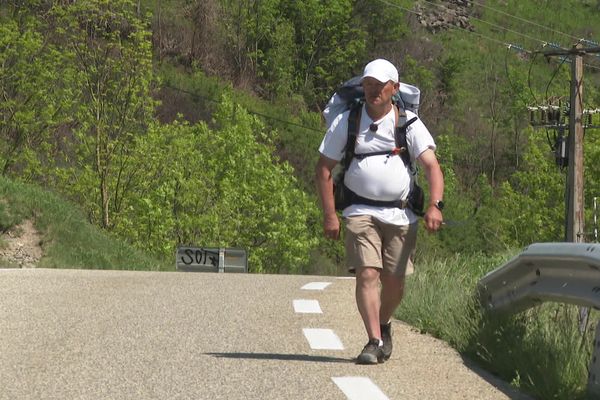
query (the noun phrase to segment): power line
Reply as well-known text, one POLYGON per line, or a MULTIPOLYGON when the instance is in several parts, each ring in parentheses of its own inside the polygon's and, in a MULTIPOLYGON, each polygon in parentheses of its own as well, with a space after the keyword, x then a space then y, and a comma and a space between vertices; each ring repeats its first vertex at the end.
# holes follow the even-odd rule
MULTIPOLYGON (((473 0, 471 0, 473 4, 475 4, 483 8, 488 9, 501 14, 538 27, 560 35, 562 35, 575 40, 579 43, 583 43, 590 46, 596 46, 600 45, 597 42, 565 33, 535 22, 512 14, 506 12, 481 3, 473 0)), ((600 55, 591 55, 596 58, 600 58, 600 55)))
MULTIPOLYGON (((526 50, 519 46, 511 44, 505 42, 470 30, 459 26, 452 26, 449 28, 455 29, 462 30, 474 35, 478 36, 489 41, 494 42, 503 46, 516 49, 525 53, 533 53, 530 51, 526 50)), ((379 0, 380 2, 385 4, 408 12, 419 16, 423 15, 420 12, 406 8, 397 4, 384 0, 379 0)))
MULTIPOLYGON (((251 114, 282 123, 293 126, 299 127, 304 129, 311 130, 316 132, 323 133, 324 130, 306 126, 296 123, 278 118, 254 111, 250 110, 246 108, 246 111, 251 114)), ((214 103, 220 103, 220 101, 215 99, 200 95, 196 93, 192 92, 167 84, 163 85, 163 86, 177 91, 183 93, 187 94, 195 98, 205 100, 214 103)))
POLYGON ((530 66, 528 73, 528 79, 527 77, 528 87, 530 92, 535 102, 535 103, 539 103, 533 91, 531 83, 531 74, 534 63, 536 58, 539 53, 534 53, 534 55, 531 61, 530 66))
POLYGON ((510 76, 510 74, 508 64, 508 55, 511 49, 511 46, 508 46, 506 50, 505 57, 505 69, 508 82, 514 93, 518 94, 517 95, 523 103, 523 104, 527 104, 528 102, 523 96, 521 92, 518 88, 515 88, 514 84, 510 76))
POLYGON ((563 58, 560 63, 555 70, 548 83, 546 87, 546 89, 545 94, 547 100, 548 98, 548 91, 551 84, 554 79, 561 68, 567 60, 567 57, 563 57, 563 58))
MULTIPOLYGON (((496 28, 504 30, 508 32, 516 34, 541 43, 546 43, 546 41, 537 38, 511 29, 479 18, 471 16, 469 18, 489 25, 496 28)), ((450 10, 449 8, 441 4, 434 3, 428 0, 421 0, 424 2, 430 4, 439 8, 442 8, 446 10, 450 10)))
POLYGON ((477 5, 481 7, 504 15, 518 20, 535 26, 571 38, 571 39, 580 40, 580 38, 574 36, 554 29, 548 27, 526 19, 506 12, 478 2, 471 0, 472 3, 477 5))
MULTIPOLYGON (((585 39, 581 39, 580 42, 588 46, 596 47, 600 46, 600 43, 599 43, 595 41, 585 39)), ((590 56, 596 59, 594 60, 597 61, 600 59, 600 54, 596 54, 598 53, 594 54, 585 54, 585 56, 590 56)))
MULTIPOLYGON (((562 50, 567 50, 558 44, 545 41, 523 33, 493 23, 473 16, 468 16, 471 19, 482 22, 491 26, 497 28, 516 34, 541 43, 544 47, 549 46, 562 50)), ((577 43, 585 43, 592 46, 598 46, 598 43, 596 42, 566 34, 562 32, 553 30, 552 29, 528 20, 504 12, 500 10, 493 9, 492 7, 486 6, 480 3, 473 1, 473 3, 502 13, 506 15, 535 25, 567 36, 577 40, 577 43)), ((445 5, 437 4, 427 0, 421 0, 437 7, 442 7, 446 10, 450 10, 445 5)), ((583 65, 593 69, 600 70, 600 68, 596 66, 588 64, 583 65)), ((586 54, 599 59, 600 55, 594 55, 586 54)), ((472 33, 476 33, 464 28, 463 29, 472 33)))
MULTIPOLYGON (((505 42, 462 27, 460 26, 450 26, 450 28, 455 29, 462 30, 468 32, 468 33, 503 46, 510 50, 513 49, 519 52, 527 54, 530 57, 534 52, 526 49, 518 45, 505 42)), ((395 7, 416 15, 421 16, 421 13, 401 6, 395 3, 390 2, 385 0, 378 0, 381 2, 389 6, 395 7)), ((544 45, 548 45, 548 42, 533 38, 535 40, 540 42, 544 45)), ((443 6, 424 0, 426 2, 434 5, 443 7, 443 6)), ((487 23, 489 22, 477 19, 483 22, 487 23)), ((499 28, 504 29, 503 27, 498 26, 499 28)), ((532 91, 532 95, 536 98, 532 91)), ((475 17, 469 17, 476 19, 475 17)), ((531 92, 531 86, 530 89, 531 92)))
MULTIPOLYGON (((538 52, 534 52, 517 45, 508 43, 459 26, 449 26, 452 28, 466 31, 469 33, 503 46, 507 48, 507 52, 512 49, 525 54, 530 55, 534 54, 529 71, 528 81, 530 91, 535 101, 535 95, 532 90, 530 79, 532 67, 538 52)), ((306 126, 254 111, 247 109, 248 113, 253 114, 268 119, 289 125, 317 132, 322 133, 321 129, 306 126)), ((551 45, 563 50, 559 45, 555 45, 533 37, 475 17, 470 17, 471 18, 501 29, 514 33, 542 43, 544 46, 551 45)), ((212 102, 219 103, 219 101, 214 99, 199 95, 189 91, 169 85, 164 86, 177 91, 191 95, 191 96, 212 102)), ((379 0, 380 2, 416 15, 421 16, 420 12, 406 8, 398 4, 383 0, 379 0)), ((541 27, 547 29, 551 29, 519 17, 514 16, 499 10, 494 10, 510 16, 541 27)), ((548 87, 556 74, 565 61, 563 58, 550 81, 548 87)), ((448 10, 445 6, 439 5, 426 0, 422 1, 448 10)), ((600 70, 599 67, 583 64, 591 68, 600 70)), ((475 2, 474 3, 484 7, 492 9, 491 7, 475 2)), ((508 76, 508 67, 506 63, 506 71, 508 76)), ((585 39, 577 39, 582 41, 585 39)), ((563 34, 569 36, 571 35, 563 34)))
MULTIPOLYGON (((589 56, 598 57, 598 55, 593 53, 588 53, 585 51, 597 52, 600 47, 596 46, 596 47, 585 48, 576 50, 574 46, 571 50, 562 48, 557 44, 551 43, 547 43, 544 47, 551 47, 556 49, 556 54, 551 54, 554 52, 544 51, 539 51, 547 57, 553 55, 561 56, 560 57, 561 62, 565 60, 571 64, 571 60, 566 54, 570 52, 575 51, 582 53, 583 56, 589 56)), ((600 67, 594 65, 588 64, 583 63, 583 66, 600 71, 600 67)), ((583 39, 578 42, 578 44, 583 42, 594 43, 583 39)))
MULTIPOLYGON (((510 49, 514 49, 520 52, 532 55, 534 52, 517 45, 493 38, 480 33, 469 30, 460 26, 453 26, 453 25, 448 28, 465 31, 469 33, 484 39, 501 45, 510 49)), ((555 44, 526 35, 519 32, 510 30, 501 26, 473 17, 468 17, 495 26, 501 29, 507 30, 529 38, 541 43, 545 46, 555 44)), ((398 4, 385 0, 378 0, 382 3, 408 12, 422 17, 422 13, 414 10, 409 9, 398 4)), ((588 64, 584 64, 584 66, 600 71, 600 67, 588 64)), ((422 0, 428 3, 435 5, 437 7, 445 7, 426 0, 422 0)), ((559 49, 566 50, 557 45, 556 44, 559 49)))
POLYGON ((491 41, 501 45, 510 49, 514 49, 520 52, 526 53, 527 54, 531 54, 532 52, 521 47, 517 45, 509 43, 490 37, 477 32, 471 31, 467 29, 459 27, 455 27, 453 28, 458 28, 468 32, 473 35, 478 36, 489 41, 491 41))
POLYGON ((421 13, 414 10, 413 10, 406 8, 394 3, 391 3, 385 0, 378 0, 381 2, 390 6, 397 7, 395 8, 401 9, 410 13, 414 14, 418 16, 421 16, 421 13))

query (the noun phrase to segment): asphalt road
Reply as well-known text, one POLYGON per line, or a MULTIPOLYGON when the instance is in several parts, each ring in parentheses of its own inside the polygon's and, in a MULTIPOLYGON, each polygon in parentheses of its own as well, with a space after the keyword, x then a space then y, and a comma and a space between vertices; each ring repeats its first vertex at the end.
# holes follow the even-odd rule
POLYGON ((239 274, 22 269, 0 271, 0 399, 293 399, 350 399, 354 400, 393 399, 526 399, 504 383, 466 365, 458 354, 442 342, 425 335, 398 321, 394 321, 395 349, 389 362, 374 366, 357 366, 352 362, 366 341, 353 296, 353 280, 329 277, 239 274), (343 345, 343 350, 321 349, 305 335, 305 329, 330 329, 343 345), (322 313, 301 313, 294 306, 294 300, 309 300, 313 305, 317 302, 322 313), (302 286, 312 282, 329 282, 324 290, 304 290, 302 286))

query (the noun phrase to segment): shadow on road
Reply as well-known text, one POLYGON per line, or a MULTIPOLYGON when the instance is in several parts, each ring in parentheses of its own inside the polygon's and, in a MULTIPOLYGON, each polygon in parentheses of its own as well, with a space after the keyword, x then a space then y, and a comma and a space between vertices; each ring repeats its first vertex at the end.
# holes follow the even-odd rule
POLYGON ((270 360, 293 361, 307 361, 314 362, 337 363, 353 363, 354 360, 333 357, 319 356, 312 356, 304 354, 285 354, 263 353, 204 353, 204 354, 213 356, 219 358, 244 359, 270 360))

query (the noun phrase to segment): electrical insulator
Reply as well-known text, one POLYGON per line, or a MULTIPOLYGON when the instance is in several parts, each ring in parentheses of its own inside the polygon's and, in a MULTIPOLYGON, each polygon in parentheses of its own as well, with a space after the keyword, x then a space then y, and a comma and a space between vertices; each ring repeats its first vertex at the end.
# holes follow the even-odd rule
POLYGON ((552 106, 549 112, 549 119, 551 124, 558 125, 560 122, 560 109, 556 106, 552 106))
POLYGON ((539 119, 539 107, 529 106, 527 107, 529 114, 529 119, 531 126, 535 126, 540 124, 539 119))
POLYGON ((548 107, 540 107, 541 112, 541 116, 540 121, 541 119, 540 123, 544 125, 548 123, 547 108, 548 107))

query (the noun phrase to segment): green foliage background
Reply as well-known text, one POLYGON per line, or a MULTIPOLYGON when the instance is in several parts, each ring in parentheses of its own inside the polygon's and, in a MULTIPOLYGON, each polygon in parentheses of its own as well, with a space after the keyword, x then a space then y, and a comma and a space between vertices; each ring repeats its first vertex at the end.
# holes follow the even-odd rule
MULTIPOLYGON (((3 175, 54 186, 81 206, 91 221, 150 252, 168 258, 179 243, 249 247, 254 271, 342 271, 342 246, 322 240, 312 173, 323 128, 319 112, 337 85, 360 72, 363 64, 374 57, 387 57, 399 66, 403 80, 420 86, 423 94, 420 114, 435 135, 446 180, 447 228, 436 236, 422 235, 420 252, 450 255, 459 252, 493 253, 539 241, 563 240, 565 174, 553 163, 553 132, 529 128, 526 107, 537 102, 568 100, 569 64, 503 45, 520 43, 519 48, 538 51, 552 42, 570 46, 577 37, 593 39, 600 13, 593 2, 549 2, 562 10, 561 18, 528 2, 472 4, 467 9, 471 31, 450 26, 434 33, 424 29, 414 11, 416 3, 408 1, 382 2, 339 0, 317 1, 250 1, 228 0, 140 2, 91 0, 67 4, 49 1, 7 2, 1 7, 0 44, 1 135, 0 158, 3 175), (545 15, 544 25, 524 22, 540 20, 540 11, 545 15)), ((597 174, 597 141, 592 131, 586 137, 586 204, 599 192, 597 174)), ((591 108, 599 101, 597 62, 589 56, 585 90, 586 107, 591 108)), ((452 3, 420 2, 422 16, 452 7, 452 3)))

